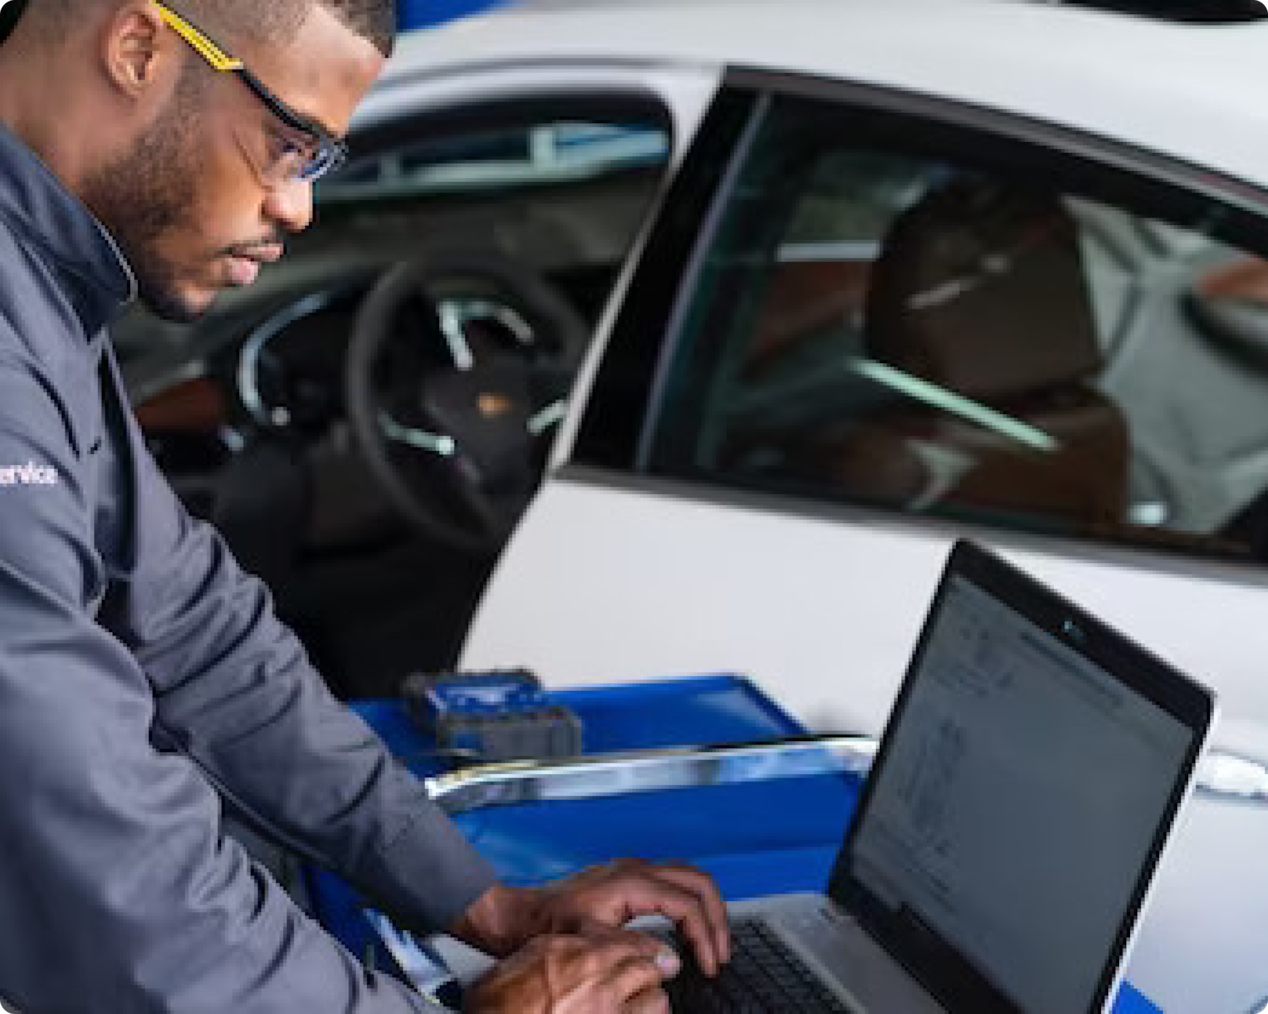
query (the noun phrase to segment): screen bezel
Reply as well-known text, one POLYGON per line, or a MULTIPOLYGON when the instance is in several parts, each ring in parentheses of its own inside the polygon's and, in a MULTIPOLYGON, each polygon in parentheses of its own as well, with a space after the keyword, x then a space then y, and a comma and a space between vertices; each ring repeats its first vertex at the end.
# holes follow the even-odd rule
MULTIPOLYGON (((1115 984, 1159 859, 1179 809, 1189 791, 1195 767, 1213 720, 1215 707, 1214 693, 1109 626, 973 542, 958 540, 945 567, 872 766, 873 776, 885 767, 896 730, 909 700, 936 621, 953 578, 965 579, 1060 641, 1134 692, 1158 706, 1190 730, 1191 737, 1127 905, 1120 920, 1088 1008, 1088 1014, 1101 1013, 1115 984)), ((828 896, 856 917, 880 943, 949 1010, 1009 1014, 1021 1009, 975 966, 911 911, 895 911, 854 876, 851 859, 855 840, 870 808, 876 777, 868 777, 829 881, 828 896)))

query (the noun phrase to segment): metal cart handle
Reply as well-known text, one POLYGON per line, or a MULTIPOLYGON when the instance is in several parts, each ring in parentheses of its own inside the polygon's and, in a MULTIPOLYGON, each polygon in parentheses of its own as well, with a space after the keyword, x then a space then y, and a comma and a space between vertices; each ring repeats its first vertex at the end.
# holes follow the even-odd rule
POLYGON ((565 759, 513 761, 478 765, 425 779, 429 796, 451 815, 489 807, 541 801, 574 800, 669 789, 723 785, 831 773, 867 774, 879 742, 872 736, 831 734, 797 736, 760 742, 664 748, 594 754, 565 759))

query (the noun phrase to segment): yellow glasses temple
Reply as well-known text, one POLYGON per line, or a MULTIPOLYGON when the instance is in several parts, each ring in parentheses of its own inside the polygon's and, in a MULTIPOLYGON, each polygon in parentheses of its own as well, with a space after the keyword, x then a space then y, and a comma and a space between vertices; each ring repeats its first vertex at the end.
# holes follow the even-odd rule
POLYGON ((244 68, 242 61, 228 55, 209 39, 174 12, 160 3, 156 3, 164 21, 186 40, 216 71, 234 71, 244 68))

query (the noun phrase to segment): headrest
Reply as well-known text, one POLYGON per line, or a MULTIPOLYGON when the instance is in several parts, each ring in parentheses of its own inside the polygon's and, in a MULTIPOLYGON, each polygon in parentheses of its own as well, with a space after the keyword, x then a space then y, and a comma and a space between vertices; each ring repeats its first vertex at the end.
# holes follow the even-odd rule
POLYGON ((1079 380, 1099 371, 1102 361, 1074 222, 1054 194, 963 177, 928 193, 893 222, 874 267, 865 318, 867 355, 899 369, 972 398, 990 401, 1017 396, 1079 380))

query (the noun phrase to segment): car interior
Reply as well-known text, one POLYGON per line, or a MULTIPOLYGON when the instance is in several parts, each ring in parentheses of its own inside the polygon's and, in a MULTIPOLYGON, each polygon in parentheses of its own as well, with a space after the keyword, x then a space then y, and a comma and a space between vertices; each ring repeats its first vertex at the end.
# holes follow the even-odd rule
POLYGON ((917 504, 948 500, 985 509, 1059 516, 1086 525, 1122 518, 1127 506, 1130 445, 1126 421, 1114 402, 1087 382, 1104 368, 1073 221, 1053 195, 1007 187, 982 178, 963 178, 931 190, 895 219, 874 263, 864 314, 863 356, 966 399, 1011 425, 984 426, 980 413, 969 418, 913 398, 838 435, 821 432, 799 453, 812 472, 837 471, 841 483, 863 497, 917 504), (1027 307, 1024 337, 1010 307, 1027 307))

